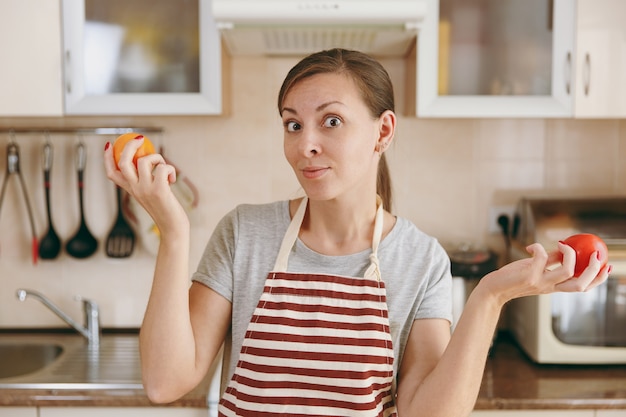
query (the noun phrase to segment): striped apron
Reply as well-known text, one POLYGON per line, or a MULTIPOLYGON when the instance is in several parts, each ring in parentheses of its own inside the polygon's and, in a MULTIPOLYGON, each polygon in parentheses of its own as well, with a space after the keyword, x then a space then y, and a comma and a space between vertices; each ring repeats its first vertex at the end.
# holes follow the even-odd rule
POLYGON ((273 272, 269 273, 261 297, 248 327, 234 374, 219 404, 219 416, 397 416, 393 395, 393 349, 389 326, 385 286, 380 275, 377 252, 382 233, 383 206, 379 201, 372 244, 371 263, 363 277, 352 277, 299 273, 287 273, 288 256, 297 238, 307 205, 307 198, 304 198, 285 234, 273 272))

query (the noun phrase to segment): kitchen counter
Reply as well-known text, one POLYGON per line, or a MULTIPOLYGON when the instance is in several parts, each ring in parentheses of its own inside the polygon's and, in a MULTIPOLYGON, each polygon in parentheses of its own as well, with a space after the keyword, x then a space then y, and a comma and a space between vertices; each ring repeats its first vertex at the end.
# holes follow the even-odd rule
MULTIPOLYGON (((52 358, 52 362, 30 373, 20 376, 0 378, 0 406, 45 406, 148 407, 157 406, 150 402, 142 388, 138 341, 138 329, 123 331, 111 331, 103 333, 99 346, 89 345, 81 335, 66 330, 38 331, 0 331, 0 346, 15 346, 26 349, 30 346, 43 346, 52 345, 61 347, 60 356, 52 358)), ((216 369, 214 365, 211 370, 195 389, 175 402, 161 406, 172 407, 207 408, 207 397, 216 369)), ((37 362, 38 358, 13 353, 15 360, 30 360, 37 362)), ((10 369, 11 364, 4 365, 10 369)))
POLYGON ((150 407, 154 406, 173 407, 208 408, 207 401, 207 393, 211 378, 207 378, 192 391, 177 401, 163 405, 155 405, 148 400, 143 390, 139 389, 107 390, 65 390, 21 389, 0 389, 0 407, 5 406, 70 406, 119 407, 150 407))
POLYGON ((626 409, 626 365, 540 365, 531 361, 512 339, 508 333, 501 333, 497 337, 485 370, 479 396, 475 409, 485 410, 494 409, 626 409))
MULTIPOLYGON (((498 336, 487 364, 476 408, 480 410, 501 409, 626 409, 626 365, 586 366, 573 366, 539 365, 532 363, 506 333, 498 336)), ((152 406, 142 389, 104 390, 81 390, 1 389, 0 394, 0 406, 85 406, 148 407, 152 406)), ((164 407, 178 407, 207 408, 207 394, 211 380, 208 376, 188 395, 164 407)))

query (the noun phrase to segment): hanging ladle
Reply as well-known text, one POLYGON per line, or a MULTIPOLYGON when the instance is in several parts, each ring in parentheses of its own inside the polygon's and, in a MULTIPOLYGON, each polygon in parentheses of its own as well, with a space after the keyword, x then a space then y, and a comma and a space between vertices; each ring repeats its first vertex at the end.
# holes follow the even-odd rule
POLYGON ((50 200, 50 174, 53 158, 53 149, 51 144, 48 141, 43 148, 44 180, 46 207, 48 222, 48 230, 39 243, 39 257, 42 259, 53 259, 57 257, 61 248, 61 242, 54 228, 51 215, 50 200))
POLYGON ((80 203, 80 225, 78 230, 74 236, 67 242, 65 249, 70 256, 77 258, 87 258, 97 251, 98 242, 91 233, 88 228, 85 221, 83 195, 83 182, 84 170, 86 163, 86 154, 84 145, 82 142, 77 145, 76 152, 76 159, 78 175, 79 205, 80 203))

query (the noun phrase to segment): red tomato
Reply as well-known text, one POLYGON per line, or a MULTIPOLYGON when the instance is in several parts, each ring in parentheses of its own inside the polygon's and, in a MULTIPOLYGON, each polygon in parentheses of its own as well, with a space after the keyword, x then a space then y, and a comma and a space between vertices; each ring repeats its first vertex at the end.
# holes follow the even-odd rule
POLYGON ((155 149, 154 146, 147 136, 141 135, 137 133, 132 132, 120 135, 113 143, 113 154, 116 165, 119 170, 119 160, 124 147, 126 143, 140 136, 144 137, 144 141, 143 143, 134 155, 133 160, 134 165, 137 166, 137 159, 146 155, 155 153, 155 149))
POLYGON ((576 252, 576 261, 574 277, 579 277, 588 265, 592 254, 597 251, 599 252, 599 259, 604 267, 608 261, 608 249, 604 241, 596 235, 587 233, 581 233, 569 237, 562 242, 573 248, 576 252))

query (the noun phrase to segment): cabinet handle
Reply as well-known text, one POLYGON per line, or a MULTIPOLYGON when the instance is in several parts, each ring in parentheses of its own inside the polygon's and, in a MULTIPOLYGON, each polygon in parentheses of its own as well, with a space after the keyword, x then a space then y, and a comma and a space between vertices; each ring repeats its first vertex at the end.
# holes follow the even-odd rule
POLYGON ((591 72, 590 54, 586 52, 585 57, 584 66, 583 70, 584 88, 584 92, 585 96, 589 96, 590 84, 590 70, 591 72))
POLYGON ((564 69, 565 89, 567 94, 569 95, 570 94, 571 86, 571 52, 567 52, 564 69))
POLYGON ((68 49, 65 53, 65 76, 66 92, 70 95, 72 91, 71 82, 71 70, 70 66, 71 62, 71 53, 68 49))

